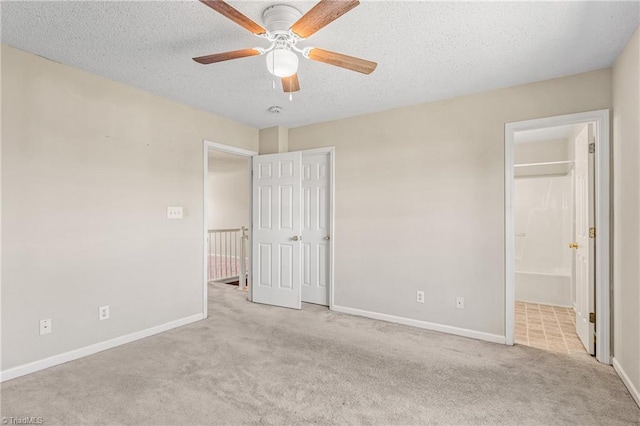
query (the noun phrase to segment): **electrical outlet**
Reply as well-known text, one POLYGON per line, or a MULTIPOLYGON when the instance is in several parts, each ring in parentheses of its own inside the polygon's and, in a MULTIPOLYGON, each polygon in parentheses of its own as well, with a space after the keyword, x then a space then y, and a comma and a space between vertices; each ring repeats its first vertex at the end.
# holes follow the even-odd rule
POLYGON ((424 303, 424 291, 417 291, 416 296, 416 302, 419 303, 424 303))
POLYGON ((182 219, 183 217, 183 208, 179 206, 171 206, 167 207, 167 218, 170 219, 182 219))
POLYGON ((99 320, 105 320, 110 318, 110 314, 109 307, 108 305, 100 307, 99 308, 99 320))
POLYGON ((456 307, 459 309, 464 309, 464 297, 457 297, 456 300, 456 307))
POLYGON ((40 321, 40 335, 48 334, 52 332, 52 320, 50 319, 43 319, 41 320, 40 321))

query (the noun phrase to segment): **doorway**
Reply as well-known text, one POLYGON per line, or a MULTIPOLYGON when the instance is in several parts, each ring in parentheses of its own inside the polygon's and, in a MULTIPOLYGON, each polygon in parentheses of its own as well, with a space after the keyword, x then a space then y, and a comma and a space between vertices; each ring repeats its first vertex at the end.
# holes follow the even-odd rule
MULTIPOLYGON (((246 175, 246 184, 251 196, 250 202, 247 246, 247 278, 248 300, 255 302, 300 309, 303 302, 333 307, 334 167, 334 147, 276 154, 259 155, 255 152, 204 140, 204 260, 203 313, 207 316, 208 279, 212 255, 217 260, 226 256, 219 256, 219 240, 212 240, 210 236, 209 218, 213 216, 213 207, 209 201, 211 189, 209 158, 230 156, 247 160, 250 165, 246 175)), ((237 230, 237 228, 219 228, 223 233, 237 230)))
POLYGON ((208 282, 219 282, 238 286, 238 289, 247 291, 248 272, 248 232, 251 213, 250 205, 251 199, 250 187, 247 182, 250 175, 251 159, 246 157, 216 150, 209 150, 208 187, 208 282))
POLYGON ((595 353, 592 336, 585 322, 585 313, 595 310, 588 304, 594 289, 593 275, 588 273, 594 265, 589 252, 590 240, 583 235, 590 226, 588 212, 593 212, 593 185, 589 185, 589 161, 588 145, 593 139, 593 123, 581 123, 514 132, 514 195, 515 259, 514 263, 515 285, 515 343, 566 354, 595 353), (578 250, 577 236, 585 250, 578 250))
POLYGON ((505 252, 506 288, 505 323, 507 344, 523 344, 557 352, 594 354, 600 362, 609 363, 610 316, 609 295, 609 170, 608 166, 609 142, 609 110, 604 110, 507 124, 505 130, 505 252))
POLYGON ((251 254, 250 250, 251 232, 251 159, 256 152, 204 140, 204 197, 204 231, 203 312, 206 319, 208 310, 208 284, 213 281, 232 283, 237 280, 239 290, 248 290, 251 285, 251 254))

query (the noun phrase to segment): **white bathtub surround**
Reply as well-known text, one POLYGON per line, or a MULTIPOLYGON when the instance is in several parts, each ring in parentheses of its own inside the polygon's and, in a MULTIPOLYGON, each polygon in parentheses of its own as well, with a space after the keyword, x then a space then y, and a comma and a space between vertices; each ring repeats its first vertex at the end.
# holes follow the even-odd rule
POLYGON ((572 279, 571 275, 552 274, 535 272, 521 272, 515 271, 515 294, 516 300, 541 304, 573 308, 572 289, 572 279))
POLYGON ((572 181, 572 174, 561 176, 548 176, 522 177, 515 179, 515 292, 517 300, 560 306, 573 306, 574 292, 572 286, 572 251, 568 247, 568 243, 573 240, 573 211, 574 207, 572 181))

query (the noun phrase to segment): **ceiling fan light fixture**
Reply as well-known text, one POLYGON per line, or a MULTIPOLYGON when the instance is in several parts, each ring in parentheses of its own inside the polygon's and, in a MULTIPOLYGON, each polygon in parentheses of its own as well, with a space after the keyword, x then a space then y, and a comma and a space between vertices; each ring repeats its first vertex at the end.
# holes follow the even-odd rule
POLYGON ((269 72, 278 77, 282 78, 291 76, 297 72, 299 60, 297 55, 293 52, 289 50, 280 48, 281 49, 275 49, 269 52, 266 56, 266 61, 269 72))
MULTIPOLYGON (((283 91, 292 99, 292 93, 300 90, 298 75, 299 58, 298 53, 307 59, 328 64, 364 74, 369 74, 375 70, 377 63, 340 53, 312 47, 300 48, 295 45, 314 34, 358 5, 361 0, 321 0, 304 14, 292 6, 277 4, 266 8, 263 13, 264 28, 223 0, 199 0, 205 5, 257 36, 271 43, 268 48, 257 47, 192 58, 196 63, 209 64, 258 55, 265 55, 268 70, 272 75, 281 79, 283 91)), ((272 88, 276 87, 276 79, 272 78, 272 88)))

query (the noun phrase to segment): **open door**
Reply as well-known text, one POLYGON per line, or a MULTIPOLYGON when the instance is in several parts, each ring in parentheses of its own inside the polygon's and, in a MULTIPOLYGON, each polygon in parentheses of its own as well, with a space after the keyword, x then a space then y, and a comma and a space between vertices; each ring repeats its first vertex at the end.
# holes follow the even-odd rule
POLYGON ((576 204, 575 231, 576 241, 570 246, 575 249, 576 281, 576 331, 586 350, 591 355, 595 354, 595 318, 590 314, 595 312, 595 273, 594 268, 595 238, 594 218, 595 220, 594 186, 595 182, 593 145, 594 141, 592 124, 587 124, 575 139, 575 197, 576 204))
POLYGON ((252 300, 255 302, 297 309, 301 309, 301 199, 301 172, 302 156, 301 152, 285 153, 253 156, 253 187, 252 191, 253 209, 253 242, 252 246, 253 272, 252 300))
POLYGON ((303 269, 302 288, 302 301, 327 306, 329 305, 330 245, 330 187, 329 183, 330 171, 330 164, 329 153, 325 152, 306 154, 303 150, 302 165, 302 176, 303 232, 304 240, 302 244, 303 269))

